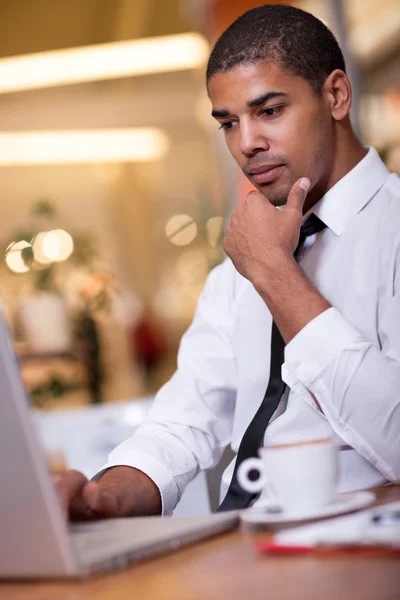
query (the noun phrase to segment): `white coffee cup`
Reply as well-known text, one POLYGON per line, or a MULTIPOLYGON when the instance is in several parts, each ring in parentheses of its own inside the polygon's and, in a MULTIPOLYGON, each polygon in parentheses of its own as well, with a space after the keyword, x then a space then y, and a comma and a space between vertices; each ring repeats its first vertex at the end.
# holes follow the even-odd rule
POLYGON ((290 513, 306 512, 315 509, 334 503, 336 499, 336 487, 338 471, 338 450, 335 440, 325 439, 279 445, 261 448, 259 452, 261 458, 249 458, 240 465, 237 474, 239 484, 247 491, 251 493, 258 493, 265 489, 271 500, 270 504, 280 510, 290 513), (259 471, 259 478, 255 481, 249 480, 249 473, 254 470, 259 471))

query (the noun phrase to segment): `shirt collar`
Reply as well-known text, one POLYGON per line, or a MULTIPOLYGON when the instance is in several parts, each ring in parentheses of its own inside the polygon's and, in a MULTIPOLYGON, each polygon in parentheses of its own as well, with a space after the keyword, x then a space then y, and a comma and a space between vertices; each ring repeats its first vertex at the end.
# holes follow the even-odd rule
POLYGON ((310 211, 319 217, 336 235, 340 236, 350 221, 356 216, 381 188, 390 174, 380 157, 375 149, 371 147, 365 157, 350 171, 332 187, 310 211))

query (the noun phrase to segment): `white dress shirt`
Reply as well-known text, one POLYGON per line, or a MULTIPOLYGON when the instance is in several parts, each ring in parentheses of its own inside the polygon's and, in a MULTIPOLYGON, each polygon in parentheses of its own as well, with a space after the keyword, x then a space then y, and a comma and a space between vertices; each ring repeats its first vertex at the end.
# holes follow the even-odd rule
MULTIPOLYGON (((315 287, 333 306, 307 324, 286 347, 282 376, 290 391, 281 403, 277 415, 266 430, 265 445, 333 437, 346 448, 340 452, 339 492, 350 491, 400 480, 400 180, 397 175, 390 174, 374 149, 370 149, 365 158, 324 196, 312 210, 328 227, 307 240, 298 262, 315 287), (317 398, 323 412, 316 407, 311 394, 317 398)), ((239 275, 228 258, 211 272, 199 301, 193 322, 181 340, 176 372, 157 394, 147 420, 132 437, 121 444, 111 453, 106 467, 128 465, 144 471, 160 488, 164 515, 172 512, 186 485, 199 471, 214 466, 229 443, 236 452, 245 431, 262 401, 269 379, 272 316, 266 305, 249 281, 239 275)), ((221 498, 225 495, 234 467, 233 461, 223 475, 221 498)))

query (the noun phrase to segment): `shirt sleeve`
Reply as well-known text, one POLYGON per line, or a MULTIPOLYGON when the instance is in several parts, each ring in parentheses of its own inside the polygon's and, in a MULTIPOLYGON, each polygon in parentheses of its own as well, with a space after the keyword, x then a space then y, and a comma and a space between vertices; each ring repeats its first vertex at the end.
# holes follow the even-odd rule
POLYGON ((181 341, 178 357, 178 368, 170 381, 165 384, 157 394, 145 423, 140 426, 133 436, 118 446, 110 455, 104 469, 121 465, 134 467, 144 472, 153 480, 160 490, 163 514, 170 514, 179 500, 185 487, 200 469, 210 468, 218 462, 224 449, 230 443, 237 386, 237 374, 232 344, 235 274, 231 261, 227 260, 210 273, 204 291, 200 297, 193 322, 181 341))
POLYGON ((368 340, 333 307, 318 316, 305 326, 286 347, 282 376, 285 382, 306 402, 318 410, 311 394, 315 396, 332 429, 361 455, 371 463, 390 481, 399 483, 400 477, 400 293, 394 293, 388 298, 383 320, 379 328, 379 337, 383 347, 378 347, 368 340))

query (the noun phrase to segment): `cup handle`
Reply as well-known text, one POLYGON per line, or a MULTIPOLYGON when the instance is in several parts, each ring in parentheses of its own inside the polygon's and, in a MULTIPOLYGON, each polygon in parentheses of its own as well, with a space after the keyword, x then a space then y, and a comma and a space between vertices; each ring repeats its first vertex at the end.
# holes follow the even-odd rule
POLYGON ((261 491, 266 484, 266 477, 264 471, 263 463, 262 459, 254 457, 247 459, 240 464, 237 473, 237 478, 240 486, 246 491, 250 493, 257 493, 261 491), (253 481, 248 478, 249 474, 251 470, 255 470, 259 472, 259 476, 257 480, 253 481))

